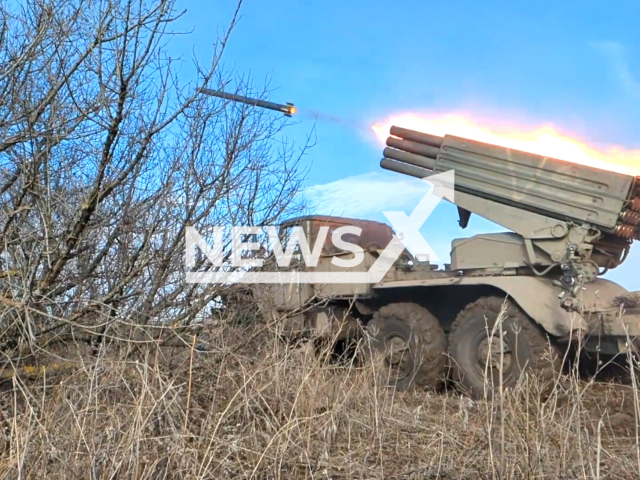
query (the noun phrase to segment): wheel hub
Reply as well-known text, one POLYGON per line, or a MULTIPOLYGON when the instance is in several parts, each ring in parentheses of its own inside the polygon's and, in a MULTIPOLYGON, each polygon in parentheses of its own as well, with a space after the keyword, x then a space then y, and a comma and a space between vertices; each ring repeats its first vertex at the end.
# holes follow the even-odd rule
POLYGON ((512 356, 508 343, 501 339, 499 334, 495 334, 488 338, 483 338, 479 346, 478 353, 478 362, 483 369, 486 365, 490 368, 499 370, 502 366, 502 371, 507 371, 511 368, 512 356))
POLYGON ((408 342, 400 336, 394 335, 386 338, 385 346, 386 344, 385 360, 391 371, 396 379, 400 379, 405 377, 410 374, 412 365, 412 360, 410 355, 408 342))

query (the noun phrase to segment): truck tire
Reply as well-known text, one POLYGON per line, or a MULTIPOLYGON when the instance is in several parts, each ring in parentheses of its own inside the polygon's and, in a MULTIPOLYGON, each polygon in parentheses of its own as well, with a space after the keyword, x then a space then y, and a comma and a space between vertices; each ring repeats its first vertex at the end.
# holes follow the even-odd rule
POLYGON ((501 353, 499 332, 497 326, 495 335, 491 335, 504 306, 506 307, 502 325, 503 335, 502 357, 504 364, 502 383, 504 389, 512 388, 524 373, 531 374, 549 386, 557 372, 561 369, 562 357, 557 347, 541 329, 516 305, 497 296, 482 297, 467 306, 457 317, 453 324, 448 338, 451 376, 456 388, 470 397, 476 399, 490 398, 498 391, 500 382, 499 370, 501 353))
POLYGON ((384 381, 390 386, 400 391, 406 390, 411 385, 424 388, 436 388, 445 383, 447 362, 446 351, 446 336, 438 321, 426 308, 414 303, 395 303, 380 308, 367 325, 370 341, 365 349, 371 358, 381 354, 383 358, 381 372, 384 381))

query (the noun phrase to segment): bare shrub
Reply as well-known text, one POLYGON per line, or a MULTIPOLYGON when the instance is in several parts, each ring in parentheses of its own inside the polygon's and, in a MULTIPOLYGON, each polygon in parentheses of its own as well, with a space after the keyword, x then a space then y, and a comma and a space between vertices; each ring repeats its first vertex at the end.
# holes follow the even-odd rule
MULTIPOLYGON (((208 317, 222 291, 215 285, 187 284, 184 280, 184 230, 191 225, 203 230, 213 226, 272 224, 303 207, 296 198, 304 175, 299 161, 308 145, 298 149, 280 136, 287 124, 282 116, 249 106, 225 102, 198 94, 198 87, 229 88, 233 74, 222 67, 223 54, 239 12, 231 20, 226 34, 215 41, 209 64, 195 63, 193 78, 185 83, 180 80, 179 63, 168 56, 166 45, 179 14, 175 0, 119 0, 91 1, 28 0, 0 6, 0 337, 5 350, 21 345, 32 353, 55 336, 128 337, 132 334, 113 328, 118 321, 124 326, 170 324, 186 325, 208 317)), ((239 77, 236 86, 261 99, 266 93, 239 77)), ((203 258, 196 267, 206 267, 203 258)))

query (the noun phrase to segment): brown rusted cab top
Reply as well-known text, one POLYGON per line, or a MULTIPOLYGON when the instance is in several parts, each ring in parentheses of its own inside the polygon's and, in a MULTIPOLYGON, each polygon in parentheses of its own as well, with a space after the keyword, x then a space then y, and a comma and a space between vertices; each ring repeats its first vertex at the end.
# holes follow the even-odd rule
POLYGON ((338 253, 342 251, 334 246, 331 240, 331 236, 336 229, 346 226, 353 226, 361 229, 360 235, 346 234, 342 235, 343 240, 359 246, 366 251, 372 251, 385 248, 393 238, 394 232, 390 226, 384 223, 375 221, 323 215, 309 215, 289 219, 281 223, 281 228, 286 228, 299 225, 303 227, 305 222, 310 222, 310 229, 308 233, 311 244, 315 244, 315 240, 321 227, 325 226, 330 228, 329 229, 323 249, 323 255, 329 255, 338 253))

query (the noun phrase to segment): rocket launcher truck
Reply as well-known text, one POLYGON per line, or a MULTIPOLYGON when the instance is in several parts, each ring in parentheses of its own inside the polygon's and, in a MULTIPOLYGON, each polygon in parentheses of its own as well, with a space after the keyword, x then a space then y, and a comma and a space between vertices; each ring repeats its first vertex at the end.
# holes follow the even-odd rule
MULTIPOLYGON (((505 228, 505 232, 454 239, 451 244, 451 262, 442 269, 405 251, 380 282, 372 284, 286 285, 277 291, 274 313, 287 316, 289 329, 345 339, 366 331, 368 353, 381 359, 382 373, 388 384, 402 390, 412 385, 432 387, 448 381, 474 398, 495 391, 500 380, 504 388, 511 386, 526 373, 550 379, 559 373, 565 352, 577 351, 602 358, 637 354, 640 340, 640 292, 631 292, 602 276, 624 263, 634 242, 640 239, 640 178, 449 135, 441 137, 392 126, 380 168, 421 179, 447 172, 454 171, 454 200, 463 230, 475 214, 505 228)), ((300 225, 311 246, 321 226, 355 225, 363 229, 357 243, 367 252, 361 270, 370 267, 394 236, 393 230, 383 223, 326 216, 307 216, 284 222, 283 230, 300 225)), ((351 255, 339 250, 327 242, 316 267, 300 267, 317 271, 338 269, 331 258, 351 255)))

